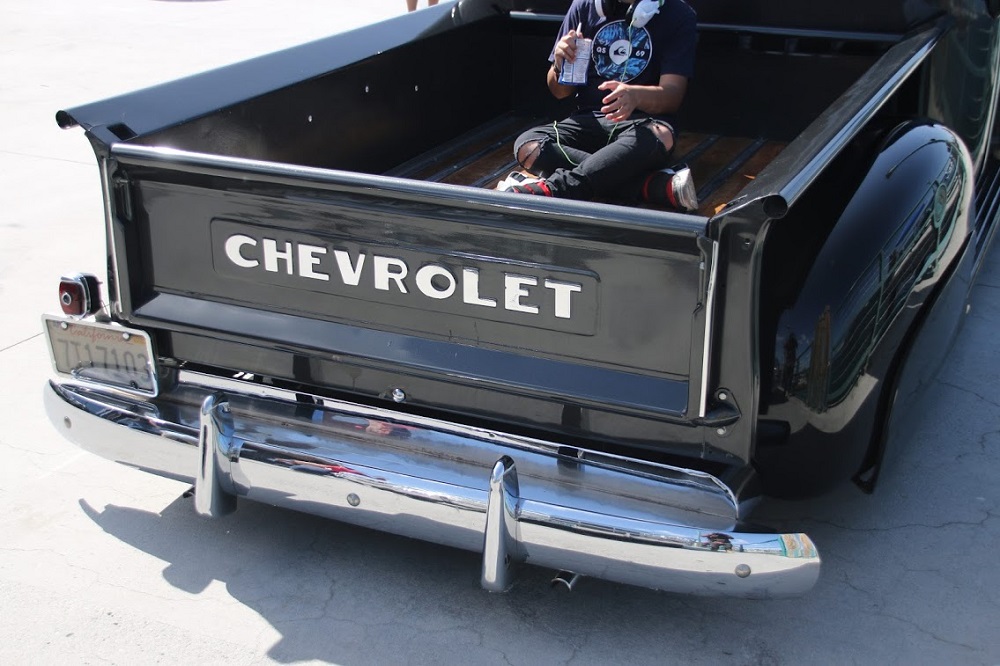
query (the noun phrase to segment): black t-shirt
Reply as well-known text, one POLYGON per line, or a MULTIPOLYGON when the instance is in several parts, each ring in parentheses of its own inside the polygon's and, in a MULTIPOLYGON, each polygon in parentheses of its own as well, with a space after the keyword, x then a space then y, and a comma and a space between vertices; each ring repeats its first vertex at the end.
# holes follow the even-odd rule
MULTIPOLYGON (((577 94, 578 109, 582 111, 599 111, 608 92, 597 89, 606 80, 615 80, 636 85, 656 85, 663 74, 675 74, 690 78, 693 76, 697 35, 697 24, 695 11, 684 0, 665 0, 657 14, 642 28, 631 27, 624 19, 625 4, 617 17, 606 20, 597 11, 595 0, 574 0, 563 22, 555 44, 568 32, 582 25, 583 36, 593 39, 592 51, 587 84, 579 87, 577 94)), ((650 115, 637 111, 632 115, 650 115)), ((554 60, 554 48, 549 61, 554 60)), ((670 116, 658 116, 670 121, 670 116)))

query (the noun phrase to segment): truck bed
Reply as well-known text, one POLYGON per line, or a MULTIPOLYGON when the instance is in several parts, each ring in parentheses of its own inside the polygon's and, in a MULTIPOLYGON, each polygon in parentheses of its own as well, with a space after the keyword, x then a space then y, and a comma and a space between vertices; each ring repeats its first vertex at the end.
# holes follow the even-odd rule
MULTIPOLYGON (((508 115, 498 118, 390 170, 385 175, 476 187, 491 188, 518 166, 513 157, 513 143, 520 132, 547 121, 547 119, 508 115)), ((686 163, 691 168, 697 188, 699 204, 697 214, 711 217, 734 197, 785 148, 787 142, 763 138, 733 137, 704 133, 693 132, 680 134, 674 154, 676 164, 686 163)))

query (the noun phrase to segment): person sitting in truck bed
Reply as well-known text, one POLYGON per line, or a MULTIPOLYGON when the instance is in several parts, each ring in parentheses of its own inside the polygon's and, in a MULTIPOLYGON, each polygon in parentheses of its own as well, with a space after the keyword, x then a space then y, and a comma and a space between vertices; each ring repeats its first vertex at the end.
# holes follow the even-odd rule
POLYGON ((568 118, 526 131, 515 142, 515 158, 522 168, 537 179, 516 171, 498 185, 499 190, 584 200, 633 196, 687 210, 698 207, 689 169, 669 170, 675 137, 673 114, 679 110, 694 67, 696 39, 696 13, 684 0, 574 0, 564 19, 549 61, 547 84, 556 99, 576 95, 577 109, 568 118), (586 57, 577 47, 577 38, 592 38, 591 61, 573 69, 586 71, 586 83, 570 85, 561 82, 577 56, 586 57))

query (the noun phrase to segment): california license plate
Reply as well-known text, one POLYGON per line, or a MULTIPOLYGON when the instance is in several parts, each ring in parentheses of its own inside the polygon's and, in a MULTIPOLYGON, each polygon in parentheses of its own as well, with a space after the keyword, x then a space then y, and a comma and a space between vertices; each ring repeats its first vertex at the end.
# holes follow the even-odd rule
POLYGON ((152 396, 157 395, 157 386, 154 359, 150 338, 145 332, 116 325, 72 320, 46 315, 43 320, 54 367, 57 373, 82 381, 95 383, 152 396))

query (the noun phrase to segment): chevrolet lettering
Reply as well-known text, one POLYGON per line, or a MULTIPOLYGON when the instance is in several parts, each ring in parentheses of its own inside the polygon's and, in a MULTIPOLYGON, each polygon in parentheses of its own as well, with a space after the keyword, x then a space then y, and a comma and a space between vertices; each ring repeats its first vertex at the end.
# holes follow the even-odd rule
POLYGON ((426 251, 346 242, 305 234, 214 219, 212 226, 215 267, 220 274, 241 279, 354 298, 369 297, 405 306, 435 309, 461 307, 457 314, 480 318, 497 319, 496 311, 527 325, 537 319, 562 321, 564 326, 579 328, 581 316, 593 315, 593 308, 582 304, 592 302, 597 282, 593 275, 559 268, 543 269, 502 259, 435 254, 426 251))
MULTIPOLYGON (((261 266, 268 272, 277 273, 283 271, 287 274, 320 281, 329 281, 332 273, 339 277, 344 285, 359 286, 368 255, 362 252, 352 257, 349 251, 302 243, 280 242, 273 238, 263 238, 259 244, 261 248, 259 252, 255 252, 259 242, 254 238, 240 233, 227 238, 225 245, 226 256, 238 267, 253 269, 261 266), (325 257, 331 253, 335 260, 334 266, 327 269, 325 257)), ((429 298, 446 299, 456 295, 458 280, 453 272, 440 264, 426 264, 413 272, 404 260, 397 257, 372 254, 370 275, 375 288, 384 292, 394 288, 403 294, 409 293, 407 283, 412 271, 412 279, 420 293, 429 298)), ((539 314, 539 306, 526 301, 531 295, 530 288, 539 286, 539 278, 511 273, 503 273, 503 307, 508 310, 532 314, 539 314)), ((461 267, 461 299, 466 304, 485 307, 498 307, 497 298, 483 298, 480 294, 480 272, 478 268, 461 267)), ((554 316, 565 319, 571 318, 571 297, 582 290, 582 284, 546 279, 541 284, 554 293, 554 316)))

